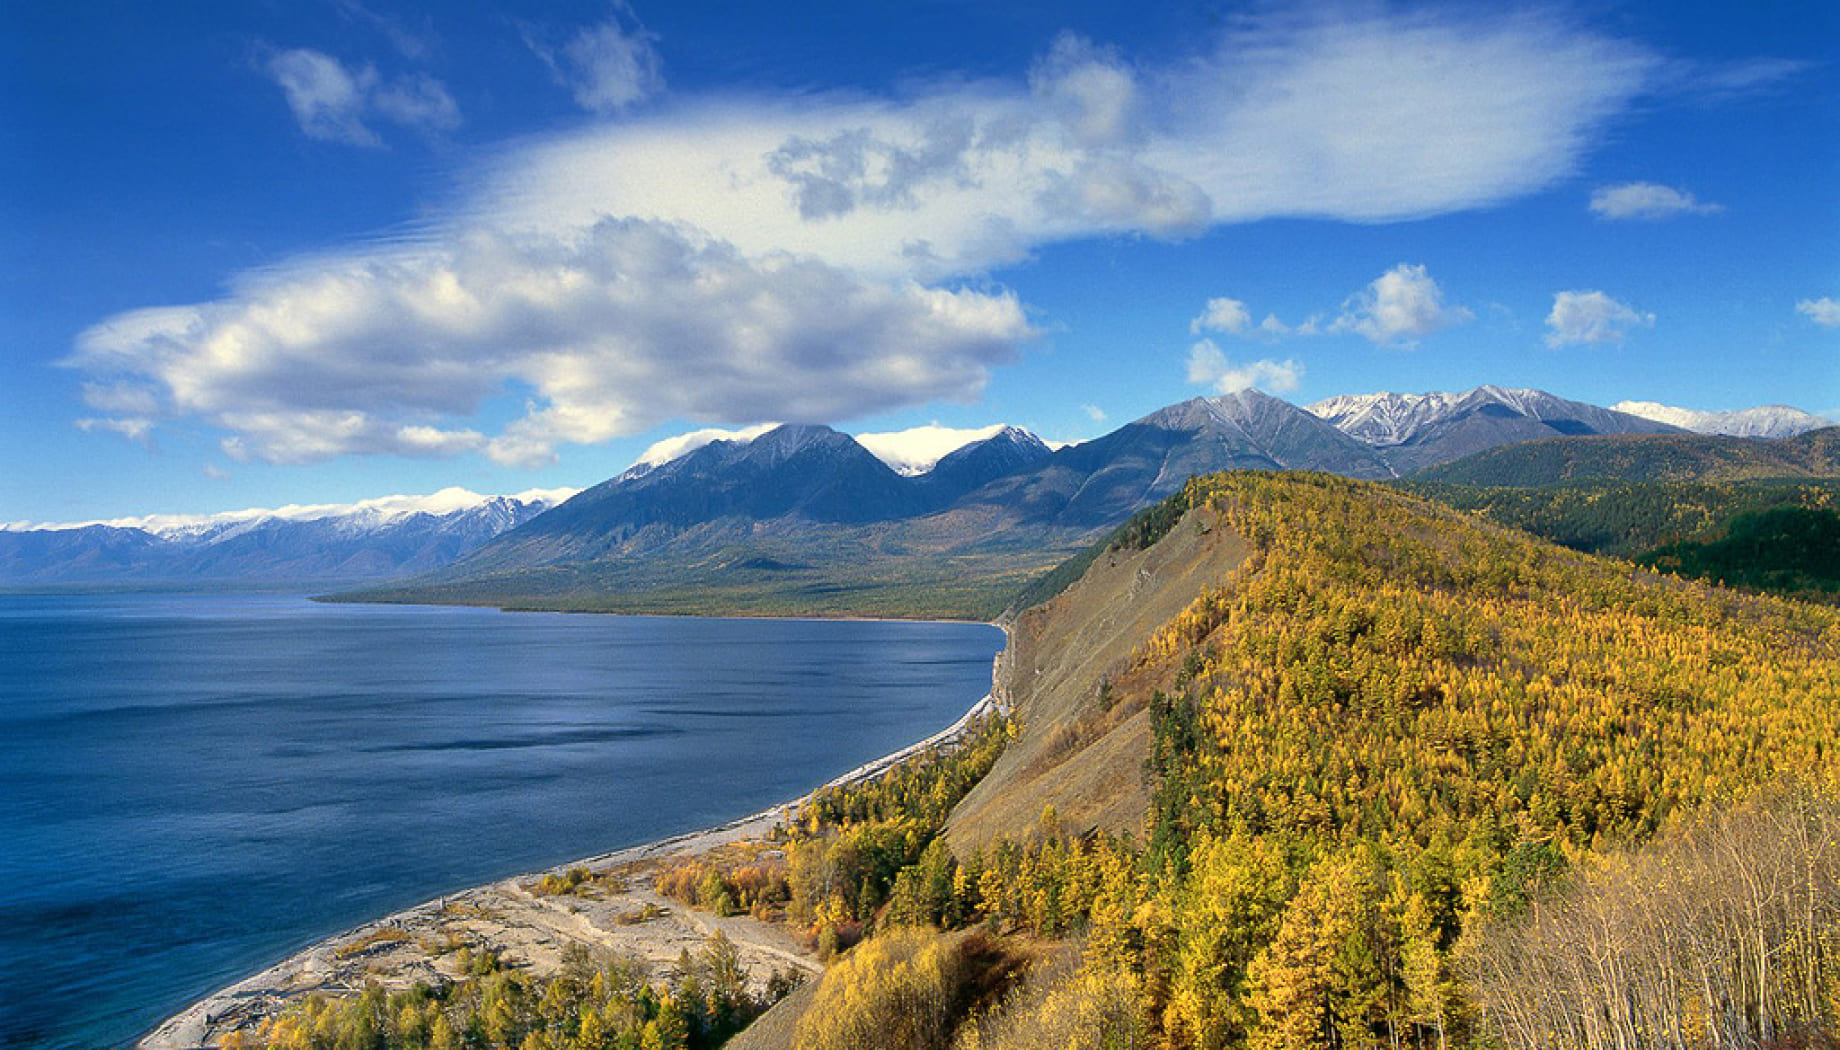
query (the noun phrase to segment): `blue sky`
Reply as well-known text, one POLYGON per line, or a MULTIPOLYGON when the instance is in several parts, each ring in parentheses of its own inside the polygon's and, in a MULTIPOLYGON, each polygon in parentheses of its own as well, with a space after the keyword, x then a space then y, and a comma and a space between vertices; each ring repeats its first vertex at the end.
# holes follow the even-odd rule
POLYGON ((1840 16, 1833 3, 1560 5, 906 3, 901 5, 223 2, 6 4, 0 24, 0 521, 56 521, 325 502, 462 485, 485 493, 593 483, 620 470, 653 443, 692 429, 803 419, 862 433, 1017 422, 1053 440, 1088 438, 1172 401, 1252 384, 1302 404, 1336 394, 1522 384, 1601 404, 1636 398, 1708 410, 1776 403, 1840 414, 1840 79, 1831 56, 1840 16))

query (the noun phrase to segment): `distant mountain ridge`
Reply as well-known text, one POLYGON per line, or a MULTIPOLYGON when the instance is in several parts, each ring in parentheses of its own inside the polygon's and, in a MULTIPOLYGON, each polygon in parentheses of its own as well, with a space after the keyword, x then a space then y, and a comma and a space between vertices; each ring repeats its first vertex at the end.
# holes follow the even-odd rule
POLYGON ((1839 421, 1827 419, 1789 406, 1771 405, 1728 411, 1705 411, 1676 407, 1649 401, 1626 401, 1610 406, 1614 410, 1669 424, 1699 434, 1757 438, 1785 438, 1836 425, 1839 421))
POLYGON ((572 489, 534 490, 509 496, 482 496, 457 487, 426 496, 390 496, 349 505, 295 506, 207 515, 161 515, 59 526, 10 525, 0 530, 0 583, 12 586, 67 584, 205 584, 346 586, 439 568, 574 495, 572 489))
POLYGON ((1485 385, 1460 393, 1395 394, 1387 393, 1332 398, 1309 406, 1309 410, 1372 447, 1397 477, 1503 444, 1563 436, 1677 432, 1679 428, 1668 423, 1563 398, 1542 391, 1485 385))
MULTIPOLYGON (((1676 433, 1672 426, 1535 391, 1485 387, 1461 393, 1338 399, 1305 409, 1256 390, 1192 399, 1162 408, 1097 439, 1052 450, 1028 432, 1009 427, 951 453, 923 474, 901 475, 848 436, 821 425, 781 425, 749 440, 715 440, 676 459, 614 477, 434 574, 372 593, 369 598, 666 611, 732 586, 730 601, 763 612, 852 612, 883 614, 904 608, 899 592, 960 593, 984 583, 954 582, 953 575, 1008 580, 1028 564, 1052 564, 1136 511, 1175 492, 1192 475, 1232 469, 1322 471, 1360 479, 1386 479, 1495 445, 1560 434, 1676 433)), ((938 615, 955 609, 928 605, 938 615)))
POLYGON ((366 502, 338 515, 285 514, 93 523, 83 533, 0 531, 0 584, 230 580, 337 582, 369 587, 366 598, 639 611, 984 615, 1025 580, 1199 474, 1233 469, 1322 471, 1360 479, 1396 478, 1485 450, 1558 436, 1689 435, 1668 423, 1531 390, 1485 386, 1464 392, 1336 397, 1304 408, 1252 389, 1165 406, 1094 440, 1054 448, 1017 426, 956 430, 934 426, 870 437, 880 452, 828 426, 798 423, 695 432, 655 444, 628 470, 567 498, 538 501, 458 495, 438 514, 425 497, 366 502))

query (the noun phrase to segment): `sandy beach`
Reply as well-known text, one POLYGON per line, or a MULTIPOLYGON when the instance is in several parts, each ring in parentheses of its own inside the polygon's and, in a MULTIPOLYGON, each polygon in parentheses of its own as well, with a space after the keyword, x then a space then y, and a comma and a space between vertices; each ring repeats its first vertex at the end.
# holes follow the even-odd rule
MULTIPOLYGON (((776 970, 819 973, 821 966, 784 925, 745 916, 722 917, 689 908, 652 891, 653 878, 661 869, 697 858, 755 857, 774 852, 767 835, 797 812, 804 796, 738 820, 449 894, 329 937, 261 972, 201 999, 153 1029, 136 1044, 142 1050, 184 1050, 219 1046, 233 1031, 252 1036, 262 1022, 312 994, 352 995, 372 980, 392 989, 455 980, 460 950, 496 950, 505 962, 541 976, 558 971, 564 948, 577 944, 642 960, 657 974, 674 964, 684 949, 697 950, 718 929, 736 945, 751 982, 762 983, 776 970), (592 877, 571 893, 541 893, 542 878, 584 868, 592 877)), ((988 694, 952 725, 922 741, 853 769, 821 787, 872 779, 913 755, 958 740, 975 719, 996 707, 988 694)))

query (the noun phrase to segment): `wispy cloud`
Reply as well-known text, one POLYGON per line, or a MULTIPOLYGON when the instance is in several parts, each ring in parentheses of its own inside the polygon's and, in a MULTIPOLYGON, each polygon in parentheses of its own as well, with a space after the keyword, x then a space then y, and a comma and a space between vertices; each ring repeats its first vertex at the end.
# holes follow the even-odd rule
MULTIPOLYGON (((771 417, 841 421, 896 407, 976 397, 988 375, 1034 333, 1020 302, 982 276, 1054 242, 1113 235, 1183 237, 1211 226, 1282 216, 1378 223, 1475 208, 1536 191, 1572 174, 1604 125, 1643 92, 1658 64, 1651 53, 1552 16, 1379 14, 1243 20, 1196 56, 1157 67, 1072 36, 1052 43, 1039 61, 1009 80, 946 80, 885 99, 837 96, 673 98, 634 116, 507 148, 470 179, 458 207, 428 223, 418 243, 330 252, 239 280, 219 301, 118 315, 84 333, 73 359, 94 384, 156 402, 156 412, 97 412, 157 421, 192 417, 224 430, 229 453, 288 462, 368 452, 434 456, 480 451, 508 464, 545 462, 559 444, 603 441, 677 418, 733 426, 771 417), (493 433, 476 421, 484 405, 510 397, 528 401, 520 417, 493 433)), ((270 62, 305 132, 334 141, 376 145, 378 121, 437 127, 460 118, 437 82, 383 78, 316 52, 289 51, 270 62)), ((554 47, 553 61, 590 109, 625 106, 658 88, 651 39, 624 16, 554 47)), ((1347 311, 1345 329, 1389 344, 1412 340, 1466 316, 1439 303, 1428 277, 1407 271, 1386 276, 1347 311)), ((1281 385, 1286 363, 1271 362, 1258 381, 1281 385)))
POLYGON ((568 89, 578 105, 591 113, 613 114, 661 93, 664 87, 662 60, 655 47, 656 37, 644 29, 628 7, 620 4, 608 21, 580 29, 559 47, 544 43, 538 30, 526 29, 525 43, 547 64, 558 84, 568 89))
POLYGON ((151 449, 153 445, 154 420, 143 417, 107 417, 105 418, 80 418, 75 421, 76 426, 85 432, 102 431, 113 433, 151 449))
POLYGON ((1656 321, 1655 314, 1641 312, 1612 298, 1602 291, 1563 291, 1556 293, 1553 306, 1545 321, 1548 332, 1544 340, 1549 347, 1556 348, 1573 345, 1621 344, 1629 330, 1640 327, 1653 327, 1656 321))
POLYGON ((266 73, 279 85, 302 132, 311 138, 373 148, 384 144, 370 123, 379 119, 407 128, 428 132, 450 130, 460 125, 459 109, 440 81, 419 73, 385 79, 370 65, 350 69, 330 55, 312 49, 291 49, 272 54, 265 64, 266 73))
POLYGON ((1680 215, 1708 215, 1723 211, 1723 205, 1699 201, 1689 192, 1659 184, 1646 182, 1635 182, 1597 188, 1591 195, 1589 209, 1594 215, 1611 220, 1658 220, 1680 215))
POLYGON ((1301 380, 1304 366, 1292 359, 1281 361, 1264 359, 1234 364, 1213 340, 1203 339, 1191 345, 1187 365, 1188 382, 1210 386, 1224 394, 1250 388, 1260 389, 1270 393, 1284 393, 1296 390, 1301 380))
POLYGON ((1803 299, 1796 304, 1796 310, 1818 325, 1825 327, 1840 327, 1840 301, 1830 297, 1823 297, 1818 299, 1803 299))

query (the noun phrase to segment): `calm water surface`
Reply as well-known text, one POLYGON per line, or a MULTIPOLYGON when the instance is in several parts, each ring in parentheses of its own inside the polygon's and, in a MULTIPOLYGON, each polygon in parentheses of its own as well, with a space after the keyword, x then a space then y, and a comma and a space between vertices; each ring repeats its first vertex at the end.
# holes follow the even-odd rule
POLYGON ((0 1046, 47 1050, 124 1044, 199 996, 335 931, 448 891, 752 813, 947 725, 986 691, 1000 632, 982 625, 565 616, 441 608, 324 605, 277 596, 0 596, 0 1046))

